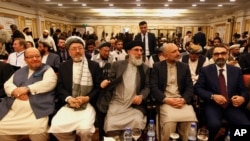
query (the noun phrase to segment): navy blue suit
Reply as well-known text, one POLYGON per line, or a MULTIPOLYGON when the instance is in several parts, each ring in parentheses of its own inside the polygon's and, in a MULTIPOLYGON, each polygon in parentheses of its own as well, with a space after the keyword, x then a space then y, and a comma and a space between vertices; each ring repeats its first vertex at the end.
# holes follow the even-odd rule
POLYGON ((211 95, 214 94, 220 94, 220 89, 219 82, 218 73, 215 63, 210 65, 203 68, 202 69, 197 82, 194 87, 196 94, 198 94, 205 102, 205 113, 207 124, 208 129, 210 134, 210 139, 212 139, 217 133, 220 128, 221 124, 221 119, 224 118, 229 122, 229 125, 250 125, 250 123, 247 117, 243 111, 244 105, 244 103, 242 106, 238 107, 234 107, 230 101, 231 97, 235 95, 239 95, 244 97, 247 102, 249 98, 246 89, 244 85, 242 74, 240 69, 236 67, 228 65, 226 65, 227 83, 227 92, 229 100, 229 104, 227 108, 224 108, 219 105, 218 105, 211 99, 211 95))

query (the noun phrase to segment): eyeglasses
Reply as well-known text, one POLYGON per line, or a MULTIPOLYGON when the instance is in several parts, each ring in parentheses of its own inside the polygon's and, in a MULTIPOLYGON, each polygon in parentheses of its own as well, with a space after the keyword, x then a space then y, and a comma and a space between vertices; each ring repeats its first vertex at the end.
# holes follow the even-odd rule
POLYGON ((213 53, 213 56, 219 56, 219 55, 223 56, 227 55, 227 52, 217 52, 213 53))
POLYGON ((77 48, 71 48, 68 50, 75 51, 79 50, 80 51, 84 49, 85 48, 79 47, 75 47, 77 48))
POLYGON ((33 56, 25 56, 25 58, 30 59, 36 58, 37 59, 41 57, 40 55, 37 55, 33 56))

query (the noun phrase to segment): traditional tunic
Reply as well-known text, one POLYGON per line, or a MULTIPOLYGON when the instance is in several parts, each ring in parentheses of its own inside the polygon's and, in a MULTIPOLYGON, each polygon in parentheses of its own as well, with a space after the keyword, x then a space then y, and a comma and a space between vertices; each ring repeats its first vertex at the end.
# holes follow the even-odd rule
POLYGON ((118 87, 115 88, 113 96, 111 102, 110 102, 108 111, 105 120, 104 128, 105 132, 109 131, 125 129, 125 127, 137 128, 144 129, 146 125, 146 116, 144 116, 142 112, 136 109, 131 107, 132 102, 132 98, 136 95, 136 86, 140 84, 138 84, 134 83, 136 82, 136 78, 138 74, 137 67, 129 63, 128 62, 128 66, 123 75, 123 79, 121 83, 116 86, 118 87))
MULTIPOLYGON (((92 133, 96 132, 95 131, 94 123, 95 121, 95 116, 96 114, 94 109, 91 104, 87 103, 82 105, 81 106, 81 107, 77 109, 72 108, 67 105, 67 104, 60 109, 54 117, 53 117, 51 126, 49 130, 49 132, 54 133, 64 133, 71 132, 77 130, 88 130, 92 133)), ((92 90, 93 86, 93 82, 91 74, 88 68, 88 63, 86 59, 85 57, 83 62, 75 63, 73 63, 73 76, 72 97, 83 96, 84 96, 92 90)))
MULTIPOLYGON (((0 120, 0 135, 16 135, 33 134, 37 134, 46 132, 48 127, 48 116, 40 118, 37 119, 32 109, 30 104, 30 100, 25 101, 17 99, 16 98, 11 108, 8 113, 4 116, 2 120, 0 120)), ((52 68, 48 68, 44 73, 43 78, 43 80, 33 84, 29 85, 30 91, 32 95, 44 93, 50 91, 54 89, 56 85, 57 77, 54 72, 52 68)), ((11 96, 11 92, 17 87, 13 83, 13 75, 5 84, 5 88, 6 92, 9 97, 11 96)), ((33 70, 29 70, 28 78, 29 77, 35 72, 33 70)))
MULTIPOLYGON (((161 125, 166 122, 178 122, 193 121, 197 121, 195 113, 191 105, 189 105, 185 104, 182 108, 175 108, 167 104, 162 104, 160 107, 161 115, 160 113, 161 119, 161 125)), ((168 77, 165 94, 166 97, 174 97, 176 98, 181 97, 180 93, 178 89, 177 78, 177 69, 175 64, 173 64, 175 65, 167 63, 168 71, 167 73, 168 77)))

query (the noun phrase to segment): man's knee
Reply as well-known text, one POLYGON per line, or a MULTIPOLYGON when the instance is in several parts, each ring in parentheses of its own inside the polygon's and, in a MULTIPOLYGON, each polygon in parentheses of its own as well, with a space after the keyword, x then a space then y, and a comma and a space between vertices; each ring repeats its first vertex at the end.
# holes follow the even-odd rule
POLYGON ((91 140, 93 133, 90 132, 90 130, 77 130, 76 133, 79 137, 80 135, 81 140, 86 140, 87 141, 91 140))
POLYGON ((49 134, 46 132, 38 134, 30 134, 29 137, 31 141, 49 141, 49 134))

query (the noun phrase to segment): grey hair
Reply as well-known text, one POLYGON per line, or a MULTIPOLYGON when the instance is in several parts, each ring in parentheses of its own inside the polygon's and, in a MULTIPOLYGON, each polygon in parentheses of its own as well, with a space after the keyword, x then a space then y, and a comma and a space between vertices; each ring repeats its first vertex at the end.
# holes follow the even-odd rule
POLYGON ((74 43, 78 43, 82 44, 85 49, 85 41, 81 38, 78 36, 72 36, 68 38, 67 39, 65 42, 65 48, 68 50, 71 44, 74 43))

